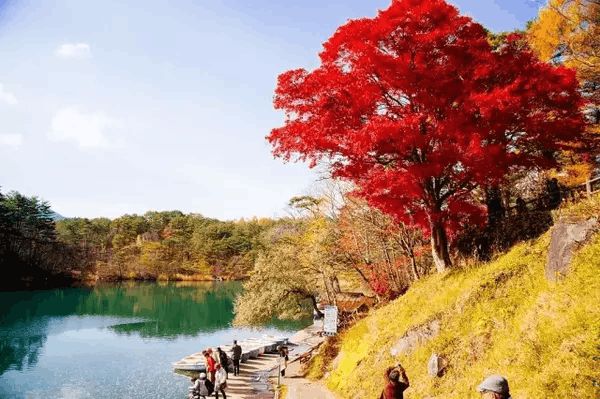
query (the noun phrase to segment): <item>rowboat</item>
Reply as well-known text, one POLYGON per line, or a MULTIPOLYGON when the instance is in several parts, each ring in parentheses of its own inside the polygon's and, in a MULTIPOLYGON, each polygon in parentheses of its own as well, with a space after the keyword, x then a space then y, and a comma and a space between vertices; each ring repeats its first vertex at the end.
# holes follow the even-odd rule
POLYGON ((175 370, 196 371, 201 372, 206 371, 205 359, 201 352, 200 352, 187 356, 180 360, 176 362, 172 363, 172 365, 175 370))
MULTIPOLYGON (((250 359, 255 359, 266 353, 271 353, 276 351, 279 345, 283 345, 288 343, 288 337, 278 337, 265 335, 260 338, 250 338, 246 340, 238 342, 242 349, 242 355, 240 359, 242 363, 246 362, 250 359)), ((205 359, 201 352, 198 352, 187 356, 176 362, 172 363, 173 369, 177 370, 194 371, 202 372, 206 370, 205 359)), ((232 345, 223 345, 219 347, 232 357, 232 345)))

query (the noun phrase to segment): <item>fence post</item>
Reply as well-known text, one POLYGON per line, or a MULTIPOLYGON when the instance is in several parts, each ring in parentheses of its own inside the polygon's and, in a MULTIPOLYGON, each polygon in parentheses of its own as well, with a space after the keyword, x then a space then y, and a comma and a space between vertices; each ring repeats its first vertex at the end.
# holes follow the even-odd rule
POLYGON ((585 184, 586 186, 586 192, 588 197, 591 197, 592 193, 591 180, 587 180, 585 184))

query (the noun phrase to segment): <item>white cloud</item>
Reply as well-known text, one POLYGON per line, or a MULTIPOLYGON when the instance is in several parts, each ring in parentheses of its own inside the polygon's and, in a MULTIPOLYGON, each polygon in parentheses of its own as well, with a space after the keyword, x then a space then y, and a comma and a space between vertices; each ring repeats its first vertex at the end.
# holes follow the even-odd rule
POLYGON ((17 99, 13 93, 6 91, 1 83, 0 84, 0 101, 9 105, 15 105, 18 103, 17 99))
POLYGON ((64 58, 77 58, 75 59, 89 58, 91 55, 91 50, 89 44, 85 43, 64 43, 57 48, 55 52, 56 56, 64 58))
POLYGON ((88 112, 82 111, 76 107, 67 107, 59 110, 54 116, 51 125, 51 130, 47 137, 54 141, 74 141, 82 148, 109 147, 109 141, 105 131, 118 125, 117 121, 113 119, 101 112, 88 112))
POLYGON ((20 147, 23 142, 23 136, 20 134, 0 134, 0 147, 5 147, 3 146, 15 148, 20 147))

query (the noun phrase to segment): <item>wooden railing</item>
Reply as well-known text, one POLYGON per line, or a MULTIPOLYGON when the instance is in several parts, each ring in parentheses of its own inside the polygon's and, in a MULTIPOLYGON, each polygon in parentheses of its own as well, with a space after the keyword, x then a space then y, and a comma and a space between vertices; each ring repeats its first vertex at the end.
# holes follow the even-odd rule
POLYGON ((600 176, 595 178, 591 179, 582 184, 576 186, 565 188, 561 188, 561 196, 564 201, 577 201, 583 198, 592 196, 594 194, 600 192, 600 176))
POLYGON ((600 191, 600 176, 593 179, 592 179, 588 181, 584 184, 586 192, 587 195, 590 196, 595 193, 600 191))
POLYGON ((600 192, 600 177, 596 177, 585 182, 585 183, 571 187, 557 186, 557 190, 554 194, 546 193, 529 200, 507 207, 505 211, 507 216, 516 214, 524 210, 529 211, 546 211, 549 209, 555 209, 562 202, 576 202, 600 192))

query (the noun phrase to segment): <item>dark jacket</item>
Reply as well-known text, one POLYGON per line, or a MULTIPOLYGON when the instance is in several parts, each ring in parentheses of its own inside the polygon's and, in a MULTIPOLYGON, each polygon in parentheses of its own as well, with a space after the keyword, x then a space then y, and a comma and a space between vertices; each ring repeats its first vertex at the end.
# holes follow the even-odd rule
POLYGON ((207 396, 211 395, 214 391, 214 386, 210 380, 208 379, 197 380, 196 390, 196 394, 200 396, 207 396))
POLYGON ((403 399, 403 393, 408 387, 408 385, 402 382, 397 382, 389 381, 381 394, 380 399, 403 399))
POLYGON ((287 362, 289 359, 289 355, 288 357, 289 352, 287 347, 285 346, 281 346, 279 349, 279 353, 280 357, 284 357, 287 362))
POLYGON ((226 370, 227 370, 229 360, 227 355, 224 350, 219 350, 218 355, 219 353, 219 360, 222 367, 226 370))
POLYGON ((233 346, 233 359, 236 360, 240 360, 240 359, 242 355, 242 350, 241 346, 240 346, 236 344, 236 345, 233 346))
POLYGON ((407 377, 403 369, 398 370, 400 375, 399 381, 390 380, 389 373, 395 368, 391 367, 386 370, 384 375, 386 384, 381 394, 380 399, 403 399, 403 393, 409 386, 409 382, 407 377))

